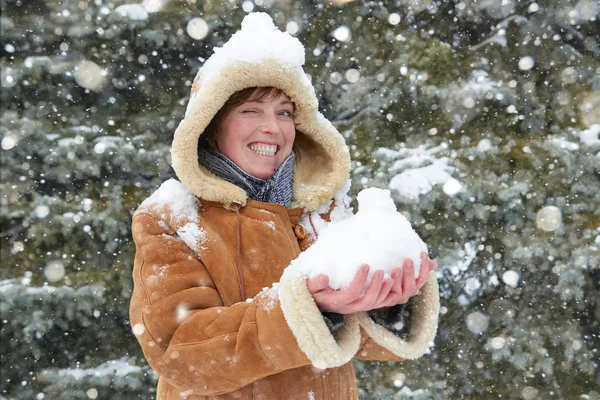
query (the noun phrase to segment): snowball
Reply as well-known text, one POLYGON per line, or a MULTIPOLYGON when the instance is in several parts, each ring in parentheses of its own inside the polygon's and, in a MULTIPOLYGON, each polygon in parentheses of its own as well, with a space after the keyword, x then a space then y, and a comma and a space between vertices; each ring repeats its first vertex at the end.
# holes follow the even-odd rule
POLYGON ((369 188, 371 189, 366 189, 360 192, 357 197, 359 205, 358 212, 369 213, 396 213, 396 207, 390 196, 390 192, 387 190, 383 190, 375 188, 369 188))
POLYGON ((351 200, 348 194, 352 181, 348 180, 343 188, 342 188, 335 193, 332 201, 326 202, 319 207, 316 211, 309 214, 304 215, 299 222, 303 226, 309 234, 317 238, 322 230, 328 225, 320 216, 321 215, 329 213, 330 221, 342 221, 354 216, 352 209, 350 206, 351 200))
POLYGON ((427 252, 427 247, 412 228, 407 219, 397 211, 389 191, 375 188, 362 190, 358 195, 359 208, 356 215, 344 220, 331 222, 319 232, 318 240, 295 260, 291 264, 288 268, 294 270, 298 269, 310 277, 322 274, 329 276, 329 286, 334 289, 345 288, 352 281, 361 265, 367 263, 370 267, 368 283, 376 270, 384 270, 386 278, 389 278, 393 268, 401 267, 406 258, 412 259, 415 267, 415 275, 419 276, 421 252, 427 252))
POLYGON ((274 25, 273 21, 269 15, 265 13, 251 13, 245 17, 241 24, 241 29, 248 32, 268 32, 277 30, 276 26, 274 25))

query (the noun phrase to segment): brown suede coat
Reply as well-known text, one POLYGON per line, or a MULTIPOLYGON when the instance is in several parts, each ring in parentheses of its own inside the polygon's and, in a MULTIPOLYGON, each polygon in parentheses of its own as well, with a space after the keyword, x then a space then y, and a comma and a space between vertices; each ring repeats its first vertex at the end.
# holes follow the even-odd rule
POLYGON ((206 62, 197 74, 184 118, 176 130, 171 150, 172 164, 179 180, 168 180, 138 208, 134 215, 132 229, 137 251, 133 271, 134 287, 130 308, 131 326, 151 367, 159 374, 158 399, 354 399, 358 398, 352 359, 398 360, 418 358, 430 347, 436 332, 439 301, 437 282, 433 273, 419 296, 411 299, 411 329, 406 341, 374 322, 366 313, 347 314, 343 327, 332 336, 306 285, 306 276, 292 269, 284 270, 318 235, 324 224, 321 214, 334 220, 342 217, 347 204, 339 194, 349 179, 350 155, 343 138, 333 125, 319 113, 316 95, 298 59, 286 55, 304 49, 298 40, 276 29, 265 15, 249 14, 250 22, 206 62), (199 137, 228 98, 238 90, 255 86, 275 87, 284 91, 295 104, 296 137, 294 143, 297 154, 294 171, 292 208, 249 200, 242 189, 217 177, 199 165, 197 151, 199 137), (230 44, 235 38, 244 50, 238 59, 230 44), (274 49, 270 43, 287 43, 274 49), (299 224, 308 232, 304 239, 299 224), (332 197, 338 207, 331 208, 332 197), (244 29, 251 32, 244 39, 244 29))
MULTIPOLYGON (((237 267, 238 227, 237 213, 216 204, 198 202, 199 222, 194 224, 201 236, 192 249, 180 238, 183 226, 190 233, 189 218, 174 218, 170 206, 149 202, 142 205, 133 218, 133 235, 137 248, 134 270, 135 289, 131 303, 131 323, 149 363, 160 375, 157 399, 358 399, 353 365, 350 361, 340 367, 323 370, 314 367, 298 345, 296 338, 287 324, 274 289, 263 290, 279 280, 283 270, 311 240, 310 236, 300 241, 293 230, 302 214, 301 208, 288 210, 280 205, 249 201, 239 212, 241 235, 241 262, 247 300, 241 298, 237 267)), ((377 345, 363 333, 357 357, 365 359, 400 360, 397 356, 377 345)))

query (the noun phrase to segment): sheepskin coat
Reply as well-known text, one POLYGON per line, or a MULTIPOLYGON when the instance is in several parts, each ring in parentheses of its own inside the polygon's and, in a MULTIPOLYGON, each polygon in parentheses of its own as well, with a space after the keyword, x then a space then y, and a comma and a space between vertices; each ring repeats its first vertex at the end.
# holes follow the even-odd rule
POLYGON ((406 340, 377 324, 365 313, 346 315, 344 326, 332 335, 306 286, 306 276, 293 276, 281 281, 283 270, 318 237, 318 228, 348 205, 331 202, 348 181, 350 161, 348 150, 341 135, 318 111, 315 93, 300 66, 290 65, 275 57, 252 61, 231 59, 221 63, 218 75, 201 68, 195 80, 186 114, 175 134, 172 149, 173 166, 179 180, 168 180, 135 211, 131 228, 137 249, 133 271, 134 289, 130 306, 131 326, 149 364, 160 375, 157 393, 157 399, 358 399, 352 359, 391 360, 415 359, 426 351, 435 336, 439 303, 438 286, 433 272, 419 295, 412 299, 411 329, 406 340), (197 158, 198 139, 215 114, 235 91, 254 86, 270 86, 282 89, 296 105, 295 121, 297 132, 295 144, 297 152, 291 208, 247 199, 244 190, 220 179, 199 165, 197 158))

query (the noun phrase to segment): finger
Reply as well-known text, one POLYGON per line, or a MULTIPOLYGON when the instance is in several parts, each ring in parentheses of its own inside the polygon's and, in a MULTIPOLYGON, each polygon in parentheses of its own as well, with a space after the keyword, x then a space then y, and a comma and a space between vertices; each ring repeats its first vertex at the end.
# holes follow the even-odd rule
POLYGON ((376 302, 378 295, 381 290, 383 283, 384 272, 381 270, 377 270, 373 276, 371 281, 365 292, 364 296, 354 304, 360 304, 363 310, 368 310, 372 309, 372 305, 376 302))
POLYGON ((431 271, 435 270, 438 266, 438 263, 436 261, 432 260, 430 260, 429 265, 430 272, 431 271))
POLYGON ((438 264, 437 262, 433 260, 428 257, 427 253, 423 252, 421 254, 421 259, 425 259, 426 261, 427 262, 423 265, 428 265, 429 269, 429 271, 431 271, 437 268, 438 264))
POLYGON ((307 280, 307 285, 308 289, 311 293, 315 293, 323 290, 329 288, 329 278, 328 276, 323 274, 319 274, 307 280))
POLYGON ((359 269, 354 278, 347 288, 342 291, 341 296, 348 302, 352 302, 359 298, 367 280, 369 272, 369 267, 367 264, 363 264, 359 269))
POLYGON ((421 270, 419 275, 415 283, 415 294, 424 286, 428 279, 429 275, 429 273, 424 271, 425 270, 421 270))
POLYGON ((407 268, 405 267, 403 272, 403 286, 402 284, 403 297, 412 297, 416 293, 415 284, 416 284, 415 279, 415 274, 414 265, 412 260, 408 260, 407 268))
POLYGON ((381 307, 387 307, 392 306, 398 304, 402 296, 403 291, 402 290, 402 274, 403 268, 394 268, 392 271, 392 279, 394 282, 392 287, 386 298, 382 302, 381 307))
POLYGON ((421 260, 419 276, 418 276, 416 284, 416 289, 419 290, 426 282, 429 276, 429 259, 426 253, 422 253, 421 260))
POLYGON ((402 273, 403 269, 401 268, 394 268, 392 271, 391 277, 394 281, 394 284, 391 290, 392 293, 401 293, 402 291, 402 273))
POLYGON ((380 291, 373 307, 374 309, 383 307, 385 306, 385 302, 389 295, 394 284, 394 279, 388 279, 383 282, 383 283, 380 291))
POLYGON ((390 307, 399 304, 401 304, 402 300, 403 297, 401 293, 390 292, 386 298, 382 301, 379 307, 379 308, 384 307, 390 307))
POLYGON ((321 311, 326 312, 338 312, 338 303, 330 296, 325 292, 313 293, 313 298, 315 302, 321 311))

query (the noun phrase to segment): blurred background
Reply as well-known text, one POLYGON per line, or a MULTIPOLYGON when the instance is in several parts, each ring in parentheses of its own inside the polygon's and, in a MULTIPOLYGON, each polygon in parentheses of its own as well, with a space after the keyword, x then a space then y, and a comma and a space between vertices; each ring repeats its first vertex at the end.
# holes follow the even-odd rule
POLYGON ((247 12, 266 11, 280 28, 299 38, 306 48, 306 69, 316 89, 321 109, 345 137, 353 157, 353 195, 366 186, 387 187, 440 264, 441 316, 434 348, 420 360, 401 363, 356 362, 361 399, 443 399, 466 398, 543 399, 598 399, 600 395, 600 171, 600 6, 597 0, 399 0, 393 1, 189 0, 104 1, 1 0, 0 230, 1 248, 0 289, 1 351, 0 399, 149 399, 154 397, 157 378, 147 365, 129 327, 128 314, 134 246, 130 234, 131 215, 140 202, 174 174, 170 166, 169 142, 185 110, 192 81, 204 60, 236 31, 247 12))

